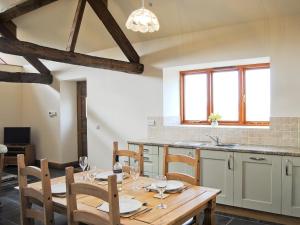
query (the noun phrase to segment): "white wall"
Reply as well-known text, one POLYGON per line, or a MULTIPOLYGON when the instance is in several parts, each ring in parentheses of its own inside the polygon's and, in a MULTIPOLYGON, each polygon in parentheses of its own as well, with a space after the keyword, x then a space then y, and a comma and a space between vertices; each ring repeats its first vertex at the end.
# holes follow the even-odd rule
POLYGON ((77 152, 77 96, 76 81, 61 81, 60 84, 60 141, 60 152, 61 156, 60 158, 60 162, 70 162, 78 160, 77 152))
POLYGON ((145 138, 147 135, 147 117, 150 115, 161 115, 162 111, 162 92, 161 79, 146 76, 136 75, 131 75, 117 72, 105 71, 104 70, 99 73, 88 75, 87 80, 87 97, 88 109, 87 113, 88 119, 88 154, 92 162, 104 168, 111 168, 112 154, 112 141, 119 141, 120 147, 126 147, 126 140, 134 138, 145 138), (101 129, 96 129, 98 125, 101 129))
MULTIPOLYGON (((291 17, 240 24, 170 37, 134 44, 136 49, 146 67, 144 75, 131 75, 119 72, 76 66, 65 66, 47 62, 47 66, 53 71, 56 71, 55 76, 58 81, 70 81, 81 79, 87 79, 88 109, 88 151, 92 162, 102 167, 111 167, 112 140, 119 140, 123 147, 127 139, 147 137, 147 116, 162 116, 163 96, 162 69, 178 66, 263 57, 269 56, 272 64, 272 116, 300 116, 300 106, 297 102, 300 95, 299 85, 300 81, 299 71, 297 67, 300 51, 299 37, 300 33, 300 16, 291 17), (99 125, 100 129, 95 129, 99 125)), ((49 157, 56 161, 72 161, 75 154, 60 153, 59 151, 66 151, 61 146, 63 125, 64 113, 73 117, 68 119, 74 120, 75 114, 71 115, 70 111, 64 110, 62 104, 62 88, 59 93, 55 91, 55 84, 53 87, 33 85, 26 90, 23 101, 32 105, 26 109, 27 121, 30 121, 43 137, 52 134, 55 138, 45 140, 41 138, 38 143, 40 148, 38 157, 49 157), (57 120, 51 120, 43 115, 49 109, 55 109, 60 113, 57 120), (43 103, 39 100, 43 97, 43 103)), ((178 90, 178 86, 169 86, 165 82, 164 87, 164 111, 168 117, 173 111, 166 110, 172 102, 168 96, 176 95, 176 91, 172 94, 168 89, 178 90)), ((97 52, 92 54, 109 58, 124 59, 124 54, 117 48, 97 52)), ((69 137, 65 140, 75 140, 69 137)), ((176 71, 173 76, 178 76, 176 71)))
POLYGON ((41 84, 23 84, 22 101, 23 99, 22 116, 22 121, 24 126, 29 126, 33 129, 31 129, 32 142, 35 146, 37 159, 47 158, 51 162, 60 162, 60 155, 61 157, 60 148, 60 118, 60 95, 58 91, 50 86, 41 84), (48 114, 49 111, 53 111, 58 112, 58 117, 50 118, 48 114))
MULTIPOLYGON (((179 49, 180 55, 184 56, 181 66, 165 68, 163 77, 164 99, 164 117, 179 117, 180 102, 179 99, 179 71, 184 70, 207 68, 231 65, 247 64, 252 61, 246 59, 255 59, 261 57, 270 57, 271 67, 271 117, 300 117, 300 105, 295 103, 299 101, 300 91, 299 87, 300 83, 300 71, 299 67, 300 47, 299 41, 300 33, 300 16, 295 16, 286 18, 274 19, 270 21, 261 21, 210 30, 209 31, 183 35, 181 39, 186 40, 186 44, 182 44, 179 49), (188 39, 193 39, 193 42, 189 42, 188 39)), ((258 59, 258 62, 265 62, 267 59, 258 59)))
MULTIPOLYGON (((9 126, 21 126, 21 115, 22 101, 21 94, 22 90, 22 86, 21 84, 0 82, 0 106, 1 104, 0 111, 0 143, 3 143, 3 128, 9 126)), ((0 71, 17 72, 23 71, 22 70, 22 68, 17 66, 1 65, 0 66, 0 71)))

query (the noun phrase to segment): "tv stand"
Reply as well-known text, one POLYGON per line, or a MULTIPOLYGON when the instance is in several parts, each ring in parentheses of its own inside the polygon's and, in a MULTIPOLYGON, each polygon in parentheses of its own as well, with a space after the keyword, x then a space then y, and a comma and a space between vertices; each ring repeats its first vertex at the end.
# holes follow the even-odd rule
POLYGON ((19 144, 6 144, 8 151, 5 155, 4 160, 4 164, 5 166, 12 165, 17 165, 17 155, 20 154, 24 154, 25 158, 25 162, 26 166, 35 164, 35 155, 34 146, 30 144, 23 144, 25 145, 19 144))

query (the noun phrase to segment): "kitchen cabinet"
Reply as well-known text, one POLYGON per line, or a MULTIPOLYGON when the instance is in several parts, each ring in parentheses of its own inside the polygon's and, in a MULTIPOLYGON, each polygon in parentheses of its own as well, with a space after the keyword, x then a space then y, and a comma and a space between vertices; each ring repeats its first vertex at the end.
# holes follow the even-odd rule
MULTIPOLYGON (((144 145, 144 175, 146 176, 155 178, 159 173, 160 166, 159 163, 159 147, 157 146, 144 145)), ((138 151, 139 145, 129 144, 129 150, 134 151, 138 151)))
POLYGON ((276 213, 281 213, 281 157, 274 155, 253 154, 243 153, 234 153, 234 206, 252 209, 269 212, 276 213))
POLYGON ((234 189, 233 188, 234 176, 233 172, 234 168, 234 156, 233 152, 228 152, 205 150, 201 150, 200 157, 200 165, 201 171, 200 169, 201 178, 200 176, 201 186, 209 187, 219 189, 223 192, 217 197, 217 203, 229 205, 233 205, 233 193, 234 189))
POLYGON ((299 217, 300 215, 300 157, 282 157, 282 213, 286 215, 299 217))

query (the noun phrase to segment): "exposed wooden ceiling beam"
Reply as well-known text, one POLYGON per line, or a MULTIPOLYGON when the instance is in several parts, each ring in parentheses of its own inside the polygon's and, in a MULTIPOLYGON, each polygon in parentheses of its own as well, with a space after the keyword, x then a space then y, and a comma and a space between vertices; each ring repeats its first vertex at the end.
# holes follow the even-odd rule
POLYGON ((74 52, 80 28, 86 4, 86 0, 78 0, 78 3, 73 22, 71 30, 67 47, 67 51, 69 51, 74 52))
POLYGON ((25 14, 39 8, 56 1, 58 0, 28 0, 15 6, 1 13, 0 14, 0 21, 3 22, 7 22, 17 17, 25 14))
POLYGON ((0 22, 0 32, 3 36, 11 38, 16 38, 17 33, 16 31, 17 27, 16 26, 13 22, 9 21, 10 22, 6 22, 2 24, 0 22))
POLYGON ((143 72, 144 68, 143 64, 126 62, 118 60, 104 58, 87 55, 65 51, 47 47, 41 46, 27 42, 9 39, 1 37, 0 40, 0 52, 16 55, 30 57, 34 57, 42 59, 71 64, 99 68, 106 69, 131 73, 139 74, 143 72))
POLYGON ((0 82, 7 82, 26 83, 32 83, 51 84, 53 80, 53 79, 52 75, 48 74, 31 73, 15 72, 8 72, 0 71, 0 82))
POLYGON ((123 52, 130 62, 139 63, 140 59, 139 56, 125 35, 109 11, 107 7, 103 1, 95 0, 87 0, 90 5, 99 18, 101 20, 108 31, 119 46, 123 52))
MULTIPOLYGON (((16 31, 13 29, 16 29, 16 27, 14 23, 10 21, 2 24, 0 22, 0 31, 3 36, 14 40, 18 40, 16 36, 16 31)), ((37 70, 41 73, 44 74, 51 74, 51 72, 40 60, 35 57, 28 56, 24 56, 25 59, 37 70)))

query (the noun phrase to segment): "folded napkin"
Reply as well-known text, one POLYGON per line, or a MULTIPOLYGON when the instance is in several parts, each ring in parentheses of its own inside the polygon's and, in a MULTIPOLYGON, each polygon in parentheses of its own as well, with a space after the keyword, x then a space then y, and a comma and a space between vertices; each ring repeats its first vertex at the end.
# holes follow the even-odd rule
MULTIPOLYGON (((184 185, 184 186, 178 189, 174 190, 166 190, 165 193, 171 193, 169 194, 177 193, 181 192, 189 188, 189 186, 184 185)), ((144 188, 146 191, 153 192, 159 192, 159 191, 155 186, 154 184, 151 184, 147 186, 144 186, 144 188)))
POLYGON ((7 146, 6 146, 2 144, 0 144, 0 154, 7 153, 8 149, 7 151, 7 146))

